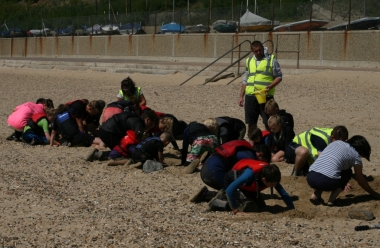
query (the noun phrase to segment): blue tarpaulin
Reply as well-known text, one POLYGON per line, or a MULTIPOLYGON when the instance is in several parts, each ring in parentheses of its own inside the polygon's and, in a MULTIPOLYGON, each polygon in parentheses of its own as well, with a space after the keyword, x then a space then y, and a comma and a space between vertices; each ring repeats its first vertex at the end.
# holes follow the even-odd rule
POLYGON ((185 30, 185 26, 184 25, 180 25, 176 23, 172 22, 171 23, 163 25, 162 25, 161 29, 162 33, 179 33, 184 31, 185 30))

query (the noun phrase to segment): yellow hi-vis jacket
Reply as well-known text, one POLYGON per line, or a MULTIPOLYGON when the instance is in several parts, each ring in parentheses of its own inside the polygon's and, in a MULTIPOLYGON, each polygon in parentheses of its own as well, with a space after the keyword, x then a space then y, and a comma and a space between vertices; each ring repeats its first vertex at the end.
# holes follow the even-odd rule
MULTIPOLYGON (((135 91, 134 97, 139 98, 141 92, 141 88, 140 87, 136 87, 136 93, 135 91)), ((119 94, 122 96, 123 100, 130 100, 128 96, 125 96, 122 90, 119 90, 119 94)))
MULTIPOLYGON (((261 60, 258 66, 256 66, 256 60, 252 57, 246 59, 246 66, 248 73, 247 83, 245 91, 245 94, 250 95, 254 94, 255 89, 257 91, 263 90, 272 83, 274 79, 273 74, 273 65, 274 55, 270 55, 270 58, 265 58, 261 60)), ((275 92, 275 88, 273 88, 266 93, 273 96, 275 92)))
POLYGON ((311 129, 296 136, 293 140, 293 142, 298 144, 308 149, 309 150, 308 163, 310 165, 313 163, 318 156, 318 150, 314 147, 313 146, 311 142, 311 135, 315 135, 321 138, 325 141, 327 145, 331 143, 331 133, 333 129, 331 128, 321 128, 315 127, 311 129))

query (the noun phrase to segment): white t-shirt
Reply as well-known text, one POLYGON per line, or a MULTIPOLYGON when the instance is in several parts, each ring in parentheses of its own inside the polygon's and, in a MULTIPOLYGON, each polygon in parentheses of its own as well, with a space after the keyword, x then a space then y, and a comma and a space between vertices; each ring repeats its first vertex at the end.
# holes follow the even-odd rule
POLYGON ((356 150, 347 143, 339 140, 340 141, 335 141, 328 145, 319 156, 314 163, 310 166, 309 171, 312 171, 320 173, 330 178, 335 179, 341 179, 341 171, 346 170, 351 168, 355 165, 362 165, 362 162, 360 156, 356 150))

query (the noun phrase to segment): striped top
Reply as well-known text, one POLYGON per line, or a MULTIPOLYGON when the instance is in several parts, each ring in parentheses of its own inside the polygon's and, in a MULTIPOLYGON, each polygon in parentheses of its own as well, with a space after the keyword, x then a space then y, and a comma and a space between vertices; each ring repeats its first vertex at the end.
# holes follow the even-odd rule
POLYGON ((346 170, 351 168, 355 165, 362 165, 362 162, 360 156, 356 150, 347 143, 339 140, 340 141, 335 141, 328 145, 323 151, 313 164, 310 166, 309 171, 312 171, 320 173, 330 178, 335 179, 341 179, 341 171, 346 170))

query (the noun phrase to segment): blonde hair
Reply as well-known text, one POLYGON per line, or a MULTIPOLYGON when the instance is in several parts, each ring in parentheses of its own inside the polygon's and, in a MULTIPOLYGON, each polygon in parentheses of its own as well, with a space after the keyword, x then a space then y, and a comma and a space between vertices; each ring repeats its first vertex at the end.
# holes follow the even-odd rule
POLYGON ((269 99, 265 106, 265 113, 270 114, 268 113, 273 113, 276 109, 279 110, 279 107, 277 103, 274 99, 270 99, 270 101, 269 99))
POLYGON ((268 119, 268 126, 274 125, 278 126, 276 125, 282 125, 282 120, 280 116, 281 115, 276 114, 272 116, 268 119))
MULTIPOLYGON (((278 141, 279 140, 280 140, 284 137, 283 135, 282 120, 280 116, 280 115, 277 114, 272 116, 268 119, 268 126, 272 126, 273 125, 277 126, 280 125, 281 127, 279 131, 278 141)), ((273 133, 272 130, 271 133, 273 133)))
POLYGON ((55 117, 57 113, 57 110, 53 108, 47 108, 45 111, 46 116, 50 116, 55 117))
POLYGON ((170 117, 161 117, 159 120, 160 123, 165 126, 165 128, 164 132, 167 132, 171 134, 174 132, 172 132, 173 124, 173 119, 170 117))
POLYGON ((208 129, 216 135, 218 135, 218 127, 219 127, 215 119, 216 118, 210 118, 206 119, 203 123, 208 129))

